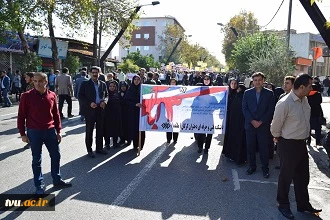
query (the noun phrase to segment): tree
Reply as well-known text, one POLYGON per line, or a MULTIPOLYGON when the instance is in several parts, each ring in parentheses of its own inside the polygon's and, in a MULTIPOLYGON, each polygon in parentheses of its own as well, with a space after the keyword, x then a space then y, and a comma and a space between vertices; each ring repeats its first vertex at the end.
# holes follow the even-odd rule
POLYGON ((124 38, 129 40, 131 35, 130 35, 133 26, 128 19, 137 2, 136 0, 132 1, 128 0, 95 0, 93 3, 93 10, 90 11, 89 19, 88 23, 93 24, 93 65, 98 65, 99 64, 101 44, 102 42, 102 34, 105 34, 107 36, 112 36, 117 34, 120 30, 123 27, 129 23, 127 30, 125 33, 124 38))
POLYGON ((286 43, 283 39, 276 35, 271 33, 255 33, 257 34, 249 35, 240 39, 234 44, 234 48, 231 59, 236 68, 238 68, 240 72, 256 71, 260 71, 264 73, 272 83, 278 83, 282 82, 284 75, 291 74, 294 67, 294 65, 292 61, 293 57, 288 52, 287 48, 286 43))
POLYGON ((136 51, 138 52, 133 52, 127 55, 125 59, 124 57, 124 60, 128 59, 130 60, 136 65, 141 68, 146 68, 146 69, 148 72, 150 67, 156 68, 159 68, 160 66, 161 65, 157 62, 155 62, 153 55, 150 55, 144 56, 139 52, 141 51, 136 51))
POLYGON ((63 66, 67 66, 65 67, 69 68, 69 72, 72 74, 74 74, 78 72, 80 66, 81 68, 82 64, 80 61, 80 58, 77 56, 76 56, 69 54, 65 60, 64 59, 63 66))
POLYGON ((38 67, 42 65, 42 61, 40 57, 35 53, 33 52, 29 52, 31 53, 26 54, 22 57, 21 64, 21 72, 33 72, 37 71, 38 67))
POLYGON ((135 64, 134 63, 131 59, 125 59, 125 61, 118 65, 118 68, 122 69, 123 72, 128 73, 134 73, 139 70, 139 66, 138 66, 135 64))
POLYGON ((26 28, 30 28, 35 30, 41 28, 41 23, 34 18, 38 17, 37 9, 40 5, 40 1, 36 0, 8 0, 6 1, 0 1, 0 31, 8 30, 17 32, 20 39, 22 43, 23 50, 25 54, 29 53, 30 51, 27 41, 25 37, 24 32, 26 28))
POLYGON ((236 15, 230 19, 230 21, 221 29, 224 33, 224 40, 222 46, 222 52, 225 56, 225 59, 228 66, 232 69, 234 68, 233 63, 231 60, 231 55, 234 48, 234 43, 238 40, 236 39, 247 36, 250 34, 255 33, 259 31, 258 20, 257 20, 252 12, 241 11, 238 15, 236 15), (234 27, 238 34, 238 38, 235 36, 231 27, 234 27))

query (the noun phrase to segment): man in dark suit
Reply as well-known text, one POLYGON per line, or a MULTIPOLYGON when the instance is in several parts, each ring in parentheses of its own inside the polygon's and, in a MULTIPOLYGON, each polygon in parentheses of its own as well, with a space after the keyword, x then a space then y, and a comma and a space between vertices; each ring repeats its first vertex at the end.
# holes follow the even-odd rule
POLYGON ((107 91, 106 85, 103 81, 99 80, 99 75, 101 71, 101 67, 93 66, 91 69, 91 79, 87 81, 82 82, 81 86, 78 93, 78 98, 81 103, 81 114, 85 116, 86 126, 86 132, 85 141, 88 154, 89 157, 94 158, 95 156, 92 150, 93 134, 94 127, 96 122, 96 153, 103 154, 108 154, 103 148, 103 119, 104 109, 106 105, 105 100, 106 95, 107 91))
POLYGON ((275 105, 275 101, 273 91, 263 88, 263 85, 265 77, 263 73, 257 72, 252 75, 252 77, 254 88, 249 89, 245 91, 243 98, 242 108, 245 119, 245 124, 247 148, 248 159, 250 167, 246 172, 247 176, 253 174, 256 170, 256 149, 258 145, 262 166, 263 174, 264 178, 269 178, 269 170, 268 166, 269 156, 268 139, 270 128, 270 124, 272 120, 275 105))
POLYGON ((1 82, 1 87, 2 95, 4 99, 4 106, 2 107, 10 107, 12 104, 8 96, 9 91, 10 93, 11 85, 11 81, 9 75, 8 77, 6 71, 2 71, 1 74, 2 79, 1 82))

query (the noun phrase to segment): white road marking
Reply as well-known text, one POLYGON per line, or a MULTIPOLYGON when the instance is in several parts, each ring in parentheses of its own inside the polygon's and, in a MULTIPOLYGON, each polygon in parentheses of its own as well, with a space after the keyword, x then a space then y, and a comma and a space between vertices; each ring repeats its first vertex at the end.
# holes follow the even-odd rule
POLYGON ((165 151, 167 147, 166 145, 162 145, 155 156, 150 160, 147 164, 140 172, 129 184, 114 201, 111 205, 113 209, 124 204, 131 194, 138 186, 142 181, 143 179, 155 164, 165 151))
POLYGON ((234 191, 240 190, 240 186, 238 174, 237 170, 233 169, 232 170, 232 174, 234 186, 234 191))

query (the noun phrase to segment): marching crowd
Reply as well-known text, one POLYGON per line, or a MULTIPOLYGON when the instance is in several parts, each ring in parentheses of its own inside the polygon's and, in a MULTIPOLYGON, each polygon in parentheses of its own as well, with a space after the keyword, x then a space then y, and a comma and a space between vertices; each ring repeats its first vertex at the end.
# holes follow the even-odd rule
MULTIPOLYGON (((279 204, 278 208, 283 215, 290 219, 294 218, 290 208, 288 196, 291 182, 294 182, 297 206, 298 211, 306 211, 312 213, 317 213, 321 211, 313 208, 309 202, 308 192, 309 174, 308 155, 306 144, 310 144, 311 129, 315 130, 316 145, 321 145, 321 127, 324 122, 323 112, 321 107, 322 99, 320 81, 306 74, 285 77, 283 87, 276 87, 271 83, 265 81, 265 75, 260 72, 254 72, 251 76, 243 74, 217 74, 197 71, 191 74, 185 71, 180 82, 183 86, 229 86, 228 95, 226 129, 222 153, 230 160, 240 165, 248 162, 247 176, 257 172, 256 153, 259 152, 263 178, 269 178, 269 159, 273 158, 275 149, 280 157, 277 200, 279 204)), ((88 73, 87 68, 82 68, 73 81, 67 68, 63 68, 62 72, 56 71, 47 75, 43 73, 25 73, 25 86, 22 90, 22 80, 18 77, 13 80, 13 84, 17 91, 16 95, 19 106, 17 125, 23 142, 32 148, 32 166, 37 194, 44 194, 44 184, 41 169, 41 152, 42 144, 46 145, 51 157, 51 171, 54 187, 69 187, 73 185, 63 181, 60 174, 60 161, 59 144, 61 140, 61 121, 65 118, 62 112, 64 100, 68 104, 67 117, 72 117, 72 97, 75 96, 79 102, 79 108, 80 120, 86 123, 85 138, 86 150, 89 157, 94 158, 96 154, 107 154, 106 148, 110 149, 111 137, 115 148, 124 145, 129 146, 133 141, 133 148, 137 150, 140 140, 142 150, 145 142, 145 131, 139 132, 140 108, 140 84, 169 85, 178 85, 176 73, 169 71, 162 82, 159 78, 159 73, 147 72, 143 67, 130 81, 121 70, 104 75, 99 67, 93 66, 88 73), (96 147, 95 154, 92 148, 94 127, 96 131, 96 147)), ((212 142, 212 134, 195 134, 199 154, 203 151, 207 154, 212 142)), ((10 79, 3 70, 1 83, 5 106, 11 106, 8 94, 10 79)), ((167 143, 177 142, 179 134, 174 132, 166 132, 167 143)), ((19 72, 14 76, 20 76, 19 72)))

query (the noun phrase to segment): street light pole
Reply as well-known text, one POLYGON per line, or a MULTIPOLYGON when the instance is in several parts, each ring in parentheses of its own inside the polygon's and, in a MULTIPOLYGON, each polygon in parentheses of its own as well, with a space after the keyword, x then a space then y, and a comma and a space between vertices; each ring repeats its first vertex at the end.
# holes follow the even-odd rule
MULTIPOLYGON (((235 27, 231 26, 229 27, 234 34, 237 39, 239 35, 235 27)), ((225 26, 225 25, 221 23, 217 23, 217 25, 221 26, 225 26)))
POLYGON ((98 65, 102 66, 104 63, 106 59, 114 47, 120 39, 126 30, 128 26, 132 21, 137 13, 138 13, 141 8, 141 7, 149 5, 157 5, 161 3, 158 1, 154 1, 150 4, 140 5, 135 7, 135 9, 131 15, 130 16, 128 22, 125 23, 125 24, 119 32, 116 37, 111 44, 104 54, 102 56, 100 59, 100 64, 98 65))
MULTIPOLYGON (((165 64, 169 64, 168 63, 170 59, 174 53, 178 46, 181 42, 183 38, 181 37, 180 37, 177 42, 173 49, 172 49, 171 53, 167 59, 165 63, 165 64)), ((186 37, 190 37, 193 35, 186 35, 186 37)))
POLYGON ((179 39, 172 50, 171 53, 167 59, 165 63, 166 64, 168 64, 169 61, 175 51, 182 40, 184 38, 180 37, 179 39))
POLYGON ((290 0, 289 3, 289 8, 288 17, 287 32, 287 39, 286 37, 287 43, 287 49, 289 52, 290 48, 289 50, 290 46, 290 36, 291 22, 292 6, 292 0, 290 0))

